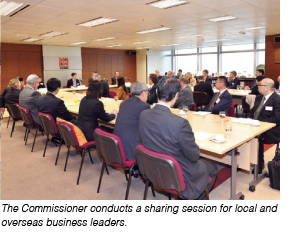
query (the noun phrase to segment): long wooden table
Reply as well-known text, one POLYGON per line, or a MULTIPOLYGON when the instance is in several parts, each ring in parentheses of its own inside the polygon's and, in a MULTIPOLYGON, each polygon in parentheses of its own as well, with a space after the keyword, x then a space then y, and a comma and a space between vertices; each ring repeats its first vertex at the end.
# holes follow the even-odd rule
MULTIPOLYGON (((205 158, 231 165, 231 184, 230 199, 245 199, 242 193, 236 193, 236 176, 238 167, 248 171, 250 171, 250 164, 254 165, 255 169, 254 179, 248 184, 255 187, 264 177, 266 172, 259 176, 258 175, 258 140, 255 138, 276 125, 272 123, 260 122, 260 127, 253 127, 249 125, 233 122, 236 118, 226 117, 225 122, 232 122, 232 131, 229 139, 221 144, 214 143, 211 139, 216 134, 226 134, 225 129, 218 115, 209 114, 205 116, 196 115, 194 111, 189 111, 185 117, 189 122, 194 133, 200 131, 213 134, 210 137, 204 140, 196 140, 196 142, 199 146, 201 151, 200 155, 205 158)), ((79 105, 78 99, 82 98, 84 95, 75 93, 60 91, 56 97, 60 97, 63 93, 65 103, 69 111, 76 116, 78 115, 79 105)), ((106 112, 110 112, 115 109, 118 110, 121 102, 119 99, 116 104, 113 99, 107 98, 101 98, 106 112)), ((108 123, 101 121, 102 124, 113 128, 116 120, 114 120, 108 123)), ((180 109, 171 109, 174 114, 179 115, 180 109)))

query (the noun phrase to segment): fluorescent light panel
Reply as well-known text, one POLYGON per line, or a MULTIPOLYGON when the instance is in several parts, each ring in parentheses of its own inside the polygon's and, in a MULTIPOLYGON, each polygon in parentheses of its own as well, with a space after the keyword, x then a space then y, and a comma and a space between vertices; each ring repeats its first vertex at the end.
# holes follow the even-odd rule
POLYGON ((76 25, 88 27, 92 27, 105 24, 113 22, 118 21, 117 19, 107 18, 99 17, 101 18, 97 18, 86 22, 84 22, 76 25))
POLYGON ((138 49, 150 49, 152 47, 137 47, 139 48, 135 48, 138 49))
POLYGON ((177 37, 180 38, 191 38, 200 37, 204 36, 201 34, 197 34, 199 35, 192 35, 177 37))
POLYGON ((52 32, 48 32, 40 35, 41 36, 50 37, 54 37, 64 35, 69 33, 65 32, 58 32, 50 31, 52 32))
POLYGON ((211 42, 222 41, 226 41, 231 39, 218 39, 216 40, 208 40, 203 42, 211 42))
POLYGON ((230 16, 226 16, 222 17, 210 19, 207 20, 214 22, 224 21, 236 19, 238 17, 230 16))
POLYGON ((179 0, 160 0, 158 1, 151 2, 146 4, 151 6, 162 9, 165 9, 178 6, 186 4, 188 4, 188 2, 179 0))
POLYGON ((119 47, 123 45, 121 44, 115 44, 117 45, 112 45, 106 47, 119 47))
POLYGON ((171 28, 163 27, 159 28, 158 28, 147 30, 136 32, 139 34, 143 34, 157 32, 168 30, 172 29, 171 28))
POLYGON ((140 41, 142 42, 137 42, 131 44, 139 44, 150 43, 154 41, 140 41))
POLYGON ((256 26, 258 27, 254 27, 244 28, 244 30, 252 30, 263 29, 267 28, 264 26, 256 26))
POLYGON ((35 42, 40 40, 44 40, 40 38, 29 38, 21 41, 26 42, 35 42))
POLYGON ((163 47, 174 46, 178 46, 180 44, 170 44, 166 45, 160 45, 163 47))
POLYGON ((73 42, 75 43, 70 43, 70 45, 75 45, 84 44, 88 42, 73 42))
POLYGON ((24 5, 24 3, 10 2, 6 1, 2 1, 0 7, 1 11, 1 15, 4 16, 6 16, 23 5, 24 5))
POLYGON ((107 38, 103 38, 94 40, 95 41, 102 41, 109 40, 116 39, 116 37, 105 37, 107 38))

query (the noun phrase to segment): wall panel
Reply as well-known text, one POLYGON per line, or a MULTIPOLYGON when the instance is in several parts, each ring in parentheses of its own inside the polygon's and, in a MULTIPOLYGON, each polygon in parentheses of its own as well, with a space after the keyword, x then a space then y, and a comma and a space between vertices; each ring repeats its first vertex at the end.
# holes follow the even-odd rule
POLYGON ((276 36, 280 36, 280 34, 276 34, 278 35, 274 35, 266 36, 265 41, 266 45, 265 48, 265 73, 266 77, 273 79, 275 81, 280 74, 280 63, 275 63, 275 56, 276 52, 279 52, 280 54, 280 43, 274 43, 274 37, 276 36))

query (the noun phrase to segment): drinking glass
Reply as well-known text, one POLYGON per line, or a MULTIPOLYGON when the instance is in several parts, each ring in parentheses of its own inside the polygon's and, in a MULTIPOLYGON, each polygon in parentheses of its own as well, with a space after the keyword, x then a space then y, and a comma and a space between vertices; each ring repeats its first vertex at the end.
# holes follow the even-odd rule
POLYGON ((226 114, 225 111, 220 111, 219 114, 220 119, 221 117, 222 124, 224 124, 224 119, 226 118, 226 114))
POLYGON ((240 85, 237 85, 237 90, 241 89, 240 88, 240 85))
POLYGON ((115 109, 117 109, 117 104, 118 98, 119 97, 115 96, 114 97, 115 105, 114 103, 115 109))
POLYGON ((188 106, 183 106, 183 112, 185 113, 185 117, 186 115, 188 110, 188 106))
POLYGON ((227 137, 229 140, 230 136, 230 132, 232 131, 232 123, 226 123, 225 128, 226 133, 227 131, 227 137))

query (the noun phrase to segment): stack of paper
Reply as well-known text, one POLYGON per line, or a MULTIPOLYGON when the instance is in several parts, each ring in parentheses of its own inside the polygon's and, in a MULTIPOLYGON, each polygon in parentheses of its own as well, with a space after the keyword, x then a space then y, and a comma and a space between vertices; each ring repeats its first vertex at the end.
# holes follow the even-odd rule
POLYGON ((205 140, 213 136, 214 136, 214 134, 205 132, 203 131, 197 131, 199 132, 195 132, 194 135, 196 140, 201 140, 199 141, 204 140, 205 140))
POLYGON ((195 115, 205 116, 211 114, 211 112, 201 111, 197 112, 192 113, 195 115))

